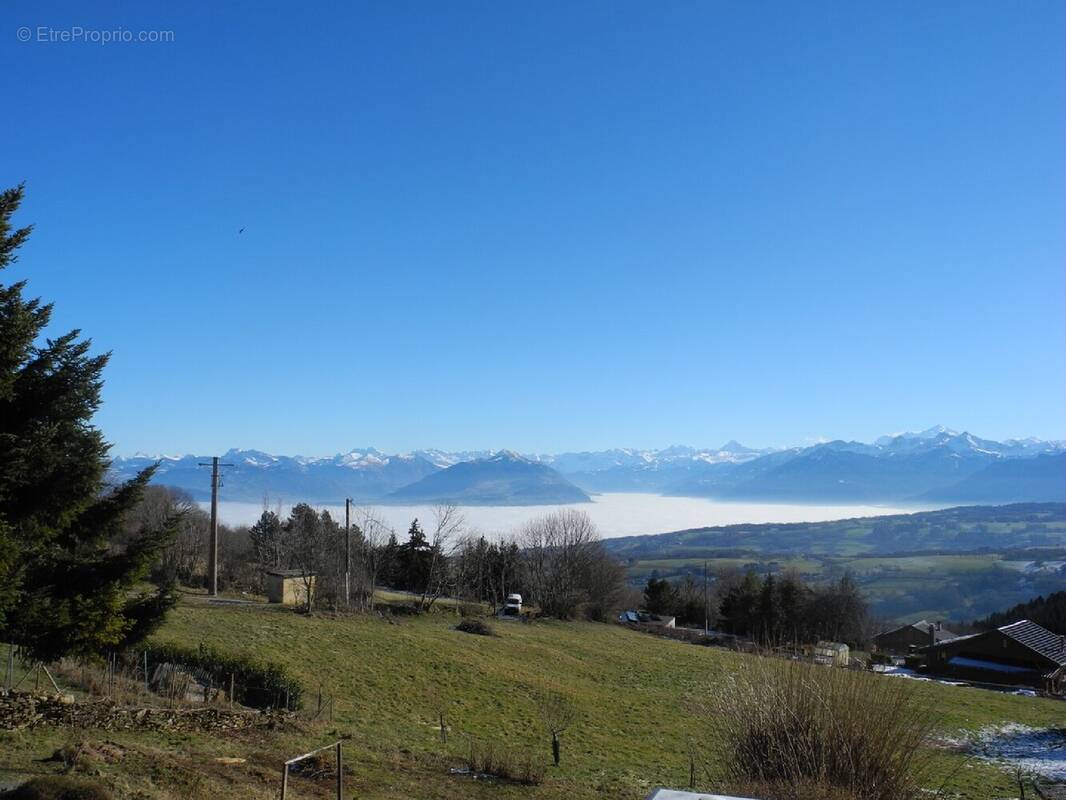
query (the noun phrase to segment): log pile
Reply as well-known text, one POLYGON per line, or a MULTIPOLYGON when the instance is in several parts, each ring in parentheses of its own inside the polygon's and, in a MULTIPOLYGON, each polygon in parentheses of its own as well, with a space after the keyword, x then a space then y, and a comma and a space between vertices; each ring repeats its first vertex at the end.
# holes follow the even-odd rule
POLYGON ((215 707, 175 708, 135 707, 121 706, 107 699, 93 699, 76 702, 72 695, 48 695, 15 692, 0 695, 0 729, 15 730, 44 726, 62 726, 108 730, 138 730, 215 732, 222 733, 264 727, 272 729, 293 718, 293 714, 281 711, 259 711, 215 707))

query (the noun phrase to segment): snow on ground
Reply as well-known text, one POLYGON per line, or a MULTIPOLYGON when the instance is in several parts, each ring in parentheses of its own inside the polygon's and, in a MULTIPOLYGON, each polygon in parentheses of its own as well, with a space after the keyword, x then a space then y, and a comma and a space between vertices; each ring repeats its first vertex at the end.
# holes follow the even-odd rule
POLYGON ((919 681, 935 682, 945 685, 964 687, 968 687, 969 683, 932 678, 920 675, 914 671, 905 667, 894 665, 874 665, 873 670, 876 673, 885 675, 889 677, 894 677, 911 679, 919 681))
POLYGON ((990 762, 1010 770, 1021 769, 1024 773, 1054 781, 1066 781, 1066 729, 1039 729, 1015 723, 1009 723, 1001 726, 986 727, 977 732, 952 739, 945 739, 944 744, 962 748, 979 759, 990 762))

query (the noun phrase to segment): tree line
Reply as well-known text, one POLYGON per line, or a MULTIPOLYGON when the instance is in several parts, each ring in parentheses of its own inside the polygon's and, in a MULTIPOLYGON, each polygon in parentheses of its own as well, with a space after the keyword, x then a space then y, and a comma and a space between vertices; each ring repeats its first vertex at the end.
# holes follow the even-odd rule
MULTIPOLYGON (((340 608, 346 603, 358 609, 373 610, 377 590, 384 588, 410 593, 412 605, 422 611, 430 610, 441 597, 485 605, 495 611, 503 606, 508 594, 519 593, 543 615, 566 619, 581 614, 591 619, 606 620, 617 610, 625 590, 625 568, 604 549, 594 525, 586 513, 568 509, 534 519, 513 535, 489 536, 470 529, 457 506, 440 505, 425 519, 413 519, 402 538, 371 507, 352 507, 349 530, 327 510, 320 511, 303 502, 292 507, 287 516, 266 503, 259 519, 250 527, 219 526, 219 583, 221 590, 262 593, 264 573, 271 570, 294 570, 304 577, 305 608, 340 608)), ((206 579, 209 517, 183 490, 151 485, 127 521, 129 536, 144 525, 178 515, 175 536, 155 567, 158 579, 199 587, 206 579)))
POLYGON ((971 627, 977 630, 989 630, 1001 627, 1024 619, 1028 619, 1059 635, 1066 635, 1066 591, 1057 591, 1044 596, 1039 596, 1027 602, 1018 604, 1002 612, 995 612, 984 618, 973 623, 971 627))
POLYGON ((869 638, 872 624, 867 604, 854 580, 847 574, 835 580, 819 583, 808 583, 796 572, 770 573, 762 577, 751 571, 740 573, 734 571, 718 574, 711 586, 705 587, 690 575, 675 583, 652 576, 645 585, 643 598, 646 609, 652 613, 675 616, 680 624, 701 627, 707 622, 718 630, 745 637, 768 646, 795 644, 825 639, 859 645, 869 638))

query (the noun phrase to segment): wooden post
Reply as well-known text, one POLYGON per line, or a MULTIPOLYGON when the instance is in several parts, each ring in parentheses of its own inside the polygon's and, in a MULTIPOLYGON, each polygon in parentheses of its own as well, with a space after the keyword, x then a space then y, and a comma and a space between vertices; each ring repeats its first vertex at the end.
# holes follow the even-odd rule
POLYGON ((281 791, 280 800, 286 800, 287 786, 288 780, 289 764, 287 763, 283 765, 283 770, 281 791))
POLYGON ((229 695, 229 701, 231 708, 234 704, 234 684, 235 680, 234 673, 231 672, 230 676, 229 695))
POLYGON ((7 667, 6 685, 8 692, 11 692, 13 688, 14 664, 14 647, 13 643, 9 643, 9 647, 7 667))
POLYGON ((148 664, 148 652, 145 648, 143 655, 144 681, 145 689, 146 693, 150 691, 149 683, 148 664))
POLYGON ((440 729, 441 739, 443 743, 447 743, 447 732, 444 714, 443 711, 439 711, 440 723, 440 729))
POLYGON ((46 666, 45 667, 42 662, 42 667, 46 676, 51 683, 57 695, 62 693, 60 689, 54 678, 46 666))
POLYGON ((336 784, 337 800, 343 800, 343 768, 342 745, 339 740, 336 745, 336 784))

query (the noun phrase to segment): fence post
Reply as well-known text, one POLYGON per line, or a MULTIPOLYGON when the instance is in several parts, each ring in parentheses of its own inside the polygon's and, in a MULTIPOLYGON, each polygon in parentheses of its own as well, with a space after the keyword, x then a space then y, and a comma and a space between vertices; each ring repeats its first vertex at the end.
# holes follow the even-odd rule
POLYGON ((230 677, 229 696, 230 706, 232 707, 234 704, 234 674, 235 673, 231 672, 230 677))
POLYGON ((336 747, 336 784, 337 800, 343 800, 343 769, 342 744, 338 740, 336 747))
POLYGON ((286 763, 283 767, 282 783, 281 790, 280 800, 286 800, 287 787, 288 779, 289 765, 286 763))

